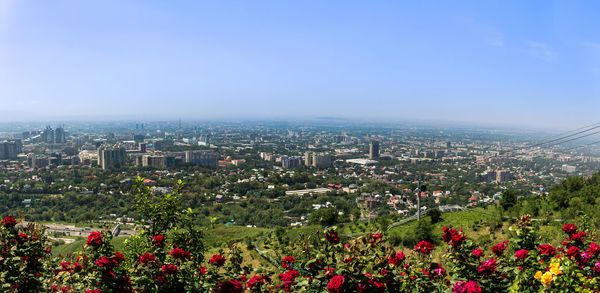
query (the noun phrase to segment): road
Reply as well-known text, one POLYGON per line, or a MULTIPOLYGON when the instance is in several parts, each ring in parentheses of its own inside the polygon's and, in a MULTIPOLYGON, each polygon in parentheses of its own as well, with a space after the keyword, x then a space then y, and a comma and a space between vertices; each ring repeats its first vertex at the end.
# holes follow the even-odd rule
MULTIPOLYGON (((90 233, 94 232, 98 232, 102 230, 97 228, 87 228, 77 227, 73 225, 51 224, 41 224, 46 227, 46 233, 49 234, 56 232, 63 233, 68 236, 87 237, 90 233)), ((129 236, 134 235, 137 233, 133 230, 119 230, 119 234, 113 236, 129 236)), ((27 222, 23 222, 23 225, 29 224, 27 222)), ((113 230, 113 234, 115 229, 110 229, 113 230)))

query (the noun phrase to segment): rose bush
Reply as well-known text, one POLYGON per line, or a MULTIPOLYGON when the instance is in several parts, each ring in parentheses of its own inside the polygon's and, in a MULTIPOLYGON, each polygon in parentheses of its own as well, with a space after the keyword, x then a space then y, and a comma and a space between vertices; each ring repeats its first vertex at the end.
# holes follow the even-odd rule
POLYGON ((413 249, 402 251, 387 245, 384 235, 376 232, 349 239, 332 228, 306 238, 287 249, 279 261, 272 261, 273 266, 253 269, 246 266, 238 243, 228 243, 227 247, 205 258, 202 243, 202 230, 192 224, 193 211, 181 209, 176 194, 161 197, 138 185, 137 195, 140 205, 157 205, 151 208, 140 208, 140 215, 152 222, 147 229, 128 239, 122 251, 115 251, 111 244, 112 235, 108 232, 94 232, 89 235, 82 249, 66 257, 53 258, 44 231, 35 225, 21 225, 12 217, 4 218, 0 229, 0 280, 3 292, 280 292, 463 292, 469 293, 490 292, 600 292, 600 248, 593 233, 571 224, 564 225, 564 240, 556 247, 539 241, 534 223, 525 215, 510 227, 511 239, 485 247, 479 246, 461 230, 448 226, 440 231, 440 245, 420 240, 413 249), (168 211, 156 219, 150 214, 159 207, 168 211))

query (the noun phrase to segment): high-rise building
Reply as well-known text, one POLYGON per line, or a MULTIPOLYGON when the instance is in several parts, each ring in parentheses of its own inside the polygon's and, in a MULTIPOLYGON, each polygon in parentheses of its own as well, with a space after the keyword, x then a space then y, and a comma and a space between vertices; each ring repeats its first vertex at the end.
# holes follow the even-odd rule
MULTIPOLYGON (((56 129, 51 128, 53 127, 48 126, 41 132, 41 141, 50 144, 61 144, 66 142, 66 134, 63 127, 59 127, 56 129)), ((30 136, 33 136, 33 133, 31 133, 30 136)))
POLYGON ((331 164, 331 155, 327 153, 318 153, 320 154, 314 153, 316 154, 313 154, 312 162, 312 166, 318 168, 326 168, 330 166, 331 164))
POLYGON ((293 168, 301 165, 301 159, 299 158, 284 158, 286 159, 282 159, 282 167, 285 168, 293 168))
POLYGON ((54 143, 54 130, 49 126, 47 126, 46 129, 43 130, 41 136, 42 141, 46 143, 54 143))
POLYGON ((510 171, 506 170, 501 170, 497 171, 497 176, 496 181, 499 182, 511 181, 514 180, 514 176, 510 171))
POLYGON ((313 152, 308 151, 307 153, 306 151, 304 158, 304 162, 305 166, 310 167, 312 165, 313 159, 313 152))
POLYGON ((58 127, 54 132, 54 143, 59 144, 65 143, 66 141, 66 137, 64 129, 62 127, 58 127))
POLYGON ((38 155, 31 153, 27 155, 27 162, 29 167, 33 169, 46 167, 48 165, 49 161, 47 156, 43 155, 38 155))
POLYGON ((567 171, 565 172, 571 173, 575 172, 577 170, 576 166, 569 165, 565 164, 563 164, 561 168, 562 171, 567 171))
POLYGON ((167 167, 167 158, 165 155, 159 154, 156 154, 152 155, 146 155, 142 156, 142 166, 146 167, 150 167, 159 169, 163 169, 167 167))
POLYGON ((198 144, 201 145, 205 146, 209 146, 211 142, 211 135, 209 134, 202 134, 198 139, 198 144))
POLYGON ((494 171, 489 170, 479 175, 478 176, 479 182, 490 182, 495 181, 497 177, 497 173, 494 171))
POLYGON ((189 150, 185 152, 185 163, 191 163, 202 166, 218 166, 218 155, 212 151, 206 150, 189 150))
POLYGON ((145 153, 146 151, 146 143, 143 142, 139 144, 139 148, 138 149, 140 153, 145 153))
POLYGON ((102 169, 106 169, 112 167, 119 168, 125 166, 126 160, 126 153, 124 148, 118 145, 114 146, 103 145, 98 148, 98 164, 102 169))
POLYGON ((2 142, 0 142, 0 160, 13 160, 17 159, 17 155, 22 152, 22 144, 20 139, 12 139, 2 142))
POLYGON ((369 151, 369 158, 372 159, 379 157, 379 142, 377 141, 372 141, 370 142, 369 151))

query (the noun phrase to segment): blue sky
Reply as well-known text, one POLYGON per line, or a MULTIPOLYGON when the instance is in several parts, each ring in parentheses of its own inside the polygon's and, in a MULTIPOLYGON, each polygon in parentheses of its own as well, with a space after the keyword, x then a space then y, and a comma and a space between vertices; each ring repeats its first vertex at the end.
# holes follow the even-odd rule
POLYGON ((600 105, 600 2, 594 1, 186 1, 56 1, 0 0, 0 120, 72 119, 89 118, 178 119, 281 118, 342 117, 389 121, 418 119, 568 128, 598 122, 600 105))

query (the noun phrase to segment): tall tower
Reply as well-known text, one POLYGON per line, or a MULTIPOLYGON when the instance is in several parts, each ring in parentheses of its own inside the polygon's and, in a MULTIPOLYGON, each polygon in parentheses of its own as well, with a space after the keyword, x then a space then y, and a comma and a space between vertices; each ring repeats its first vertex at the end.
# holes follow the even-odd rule
POLYGON ((370 142, 369 153, 369 158, 372 159, 379 157, 379 142, 377 141, 372 141, 370 142))
POLYGON ((54 132, 54 143, 60 144, 61 143, 65 143, 66 141, 66 137, 65 132, 63 127, 58 127, 54 132))
POLYGON ((308 150, 305 154, 305 159, 304 157, 305 165, 305 166, 310 167, 312 165, 313 157, 313 153, 309 151, 308 150))

